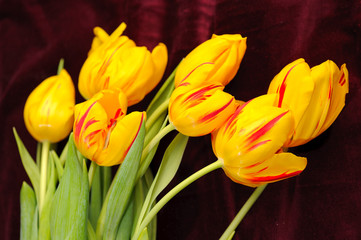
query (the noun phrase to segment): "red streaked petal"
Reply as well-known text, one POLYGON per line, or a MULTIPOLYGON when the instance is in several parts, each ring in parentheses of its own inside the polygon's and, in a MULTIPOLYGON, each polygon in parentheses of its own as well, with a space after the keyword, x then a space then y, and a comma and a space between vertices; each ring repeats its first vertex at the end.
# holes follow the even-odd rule
POLYGON ((198 121, 203 122, 209 121, 213 119, 221 112, 225 109, 232 103, 234 99, 231 99, 229 102, 220 108, 204 116, 198 121))

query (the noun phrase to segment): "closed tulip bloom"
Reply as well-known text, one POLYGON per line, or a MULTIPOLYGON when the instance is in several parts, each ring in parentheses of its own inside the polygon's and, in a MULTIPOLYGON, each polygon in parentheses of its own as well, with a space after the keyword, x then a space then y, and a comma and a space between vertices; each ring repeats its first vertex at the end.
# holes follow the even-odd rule
POLYGON ((93 41, 92 47, 86 60, 80 72, 78 88, 84 99, 88 99, 98 92, 104 89, 121 89, 127 97, 128 101, 128 106, 135 104, 142 100, 160 81, 164 73, 168 58, 166 45, 159 43, 151 52, 145 47, 137 47, 134 42, 125 36, 120 36, 126 27, 123 22, 115 32, 108 36, 105 31, 100 28, 95 28, 95 32, 96 36, 93 41))
POLYGON ((187 136, 202 136, 210 133, 222 125, 236 109, 236 104, 233 96, 223 91, 224 86, 220 84, 211 84, 196 88, 190 86, 181 86, 175 89, 171 96, 169 104, 169 115, 170 121, 178 131, 187 136))
POLYGON ((339 69, 335 63, 329 60, 321 64, 310 69, 307 63, 302 59, 298 59, 285 67, 272 81, 269 87, 268 93, 277 93, 277 99, 275 105, 289 109, 293 112, 295 119, 295 129, 290 140, 285 146, 291 147, 304 144, 318 136, 328 128, 335 120, 345 105, 345 97, 348 92, 349 85, 348 81, 348 72, 345 64, 339 69))
POLYGON ((24 111, 24 119, 26 127, 32 136, 39 142, 48 141, 53 143, 58 142, 68 136, 72 128, 74 117, 75 91, 72 79, 64 68, 59 74, 46 79, 31 92, 25 104, 24 111))
POLYGON ((200 66, 209 64, 213 66, 208 78, 204 80, 208 83, 219 83, 224 85, 224 86, 228 84, 237 72, 242 59, 245 53, 246 47, 246 38, 244 38, 239 34, 226 34, 224 35, 213 35, 212 38, 199 45, 182 60, 177 70, 175 78, 175 87, 179 86, 193 70, 200 66))
POLYGON ((263 95, 248 102, 239 107, 224 125, 216 131, 212 133, 212 144, 214 153, 224 164, 223 169, 228 177, 234 181, 248 186, 255 187, 263 184, 277 181, 297 175, 306 167, 307 159, 288 153, 282 152, 282 147, 289 137, 293 129, 293 118, 290 110, 274 107, 272 105, 275 99, 275 95, 263 95))
POLYGON ((126 97, 124 93, 118 90, 113 90, 107 89, 95 94, 92 98, 75 106, 75 120, 73 128, 74 136, 74 141, 78 149, 84 156, 102 166, 112 166, 122 163, 125 157, 136 137, 144 120, 145 116, 145 112, 136 112, 126 115, 127 103, 126 97))

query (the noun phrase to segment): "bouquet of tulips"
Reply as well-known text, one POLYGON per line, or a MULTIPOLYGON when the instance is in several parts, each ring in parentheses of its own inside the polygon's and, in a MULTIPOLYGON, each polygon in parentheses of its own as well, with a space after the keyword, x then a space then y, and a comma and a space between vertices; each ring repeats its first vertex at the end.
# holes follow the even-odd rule
POLYGON ((161 43, 150 52, 146 47, 139 47, 130 39, 122 34, 126 26, 123 22, 110 36, 100 27, 94 28, 95 37, 78 79, 78 88, 85 101, 75 105, 75 89, 71 78, 64 68, 64 61, 60 61, 57 75, 47 78, 30 94, 24 108, 25 125, 32 136, 39 142, 35 161, 31 156, 14 128, 14 132, 22 162, 31 182, 32 186, 24 182, 20 192, 21 214, 21 239, 133 239, 156 239, 156 215, 163 206, 180 191, 199 178, 216 169, 222 168, 226 175, 233 181, 256 189, 219 239, 232 239, 236 228, 267 184, 298 175, 305 169, 308 160, 288 152, 289 148, 304 144, 321 134, 333 123, 345 105, 345 97, 348 92, 348 73, 345 64, 339 69, 335 63, 329 60, 311 69, 303 58, 286 65, 273 79, 266 94, 244 102, 224 91, 225 86, 235 77, 246 50, 246 39, 239 34, 214 35, 187 55, 163 84, 145 111, 127 113, 127 108, 141 101, 162 80, 167 62, 167 47, 161 43), (195 173, 180 183, 161 198, 157 198, 177 172, 189 137, 203 136, 211 133, 213 150, 218 160, 195 173), (174 129, 179 132, 165 150, 161 164, 154 176, 149 167, 161 139, 174 129), (56 148, 56 143, 68 137, 68 141, 62 150, 56 148), (118 171, 113 175, 112 166, 116 166, 118 171))

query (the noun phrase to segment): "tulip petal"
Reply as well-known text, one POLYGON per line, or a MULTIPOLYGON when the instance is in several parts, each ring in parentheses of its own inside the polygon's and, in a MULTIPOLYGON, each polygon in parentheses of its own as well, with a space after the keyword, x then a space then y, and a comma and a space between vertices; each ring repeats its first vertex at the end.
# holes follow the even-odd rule
POLYGON ((338 70, 338 68, 332 61, 331 65, 332 71, 333 72, 332 77, 333 86, 331 90, 330 91, 331 97, 331 101, 329 109, 327 115, 326 120, 320 130, 320 134, 321 133, 327 129, 335 120, 340 113, 343 108, 345 104, 345 101, 346 95, 349 91, 349 76, 348 71, 345 64, 342 65, 340 70, 338 70))
POLYGON ((266 104, 273 98, 267 95, 263 95, 239 107, 236 111, 229 119, 219 130, 212 133, 212 144, 214 152, 218 158, 223 159, 225 167, 245 167, 250 166, 270 157, 278 151, 288 139, 293 129, 293 120, 291 112, 285 109, 264 105, 260 105, 263 98, 266 104))
POLYGON ((220 83, 225 85, 233 78, 239 67, 239 64, 243 56, 246 47, 245 40, 240 34, 236 34, 232 35, 223 35, 219 36, 215 35, 210 39, 197 46, 194 50, 189 53, 179 66, 175 78, 175 86, 178 86, 183 79, 198 66, 204 63, 211 63, 215 64, 215 68, 214 68, 210 78, 206 79, 207 84, 214 83, 220 83))
POLYGON ((327 114, 330 104, 331 99, 329 93, 332 88, 332 74, 330 66, 330 60, 312 68, 311 71, 311 76, 314 83, 314 87, 312 96, 309 105, 303 114, 301 119, 293 136, 292 142, 290 143, 289 147, 296 146, 303 144, 307 142, 315 137, 319 135, 319 131, 323 124, 326 119, 327 114))
POLYGON ((278 181, 295 176, 301 173, 305 168, 307 164, 307 159, 303 157, 299 157, 294 155, 290 153, 280 153, 274 155, 270 158, 259 164, 248 168, 243 168, 231 167, 224 168, 225 173, 234 181, 248 186, 255 187, 264 184, 278 181))
POLYGON ((311 100, 312 95, 314 87, 314 84, 310 74, 310 69, 307 63, 303 59, 299 59, 285 66, 279 74, 275 76, 270 85, 267 93, 278 93, 277 107, 282 107, 291 109, 293 113, 295 120, 295 127, 296 129, 301 119, 311 100))
POLYGON ((132 112, 117 122, 113 129, 111 131, 109 140, 106 146, 104 146, 103 150, 97 153, 94 157, 98 165, 105 166, 111 166, 119 164, 123 161, 131 146, 135 139, 138 134, 143 122, 145 119, 145 112, 132 112))
POLYGON ((69 74, 63 69, 58 75, 52 76, 46 79, 32 91, 25 104, 24 111, 24 119, 27 129, 34 138, 40 142, 46 140, 53 142, 57 142, 67 137, 71 130, 71 127, 73 123, 73 117, 75 101, 75 91, 73 83, 69 74))
POLYGON ((179 132, 188 136, 200 136, 205 135, 213 131, 223 124, 234 111, 237 106, 235 102, 234 97, 229 94, 222 91, 224 87, 218 84, 219 85, 208 85, 195 89, 189 90, 187 86, 178 87, 172 94, 169 106, 169 112, 170 120, 179 132))

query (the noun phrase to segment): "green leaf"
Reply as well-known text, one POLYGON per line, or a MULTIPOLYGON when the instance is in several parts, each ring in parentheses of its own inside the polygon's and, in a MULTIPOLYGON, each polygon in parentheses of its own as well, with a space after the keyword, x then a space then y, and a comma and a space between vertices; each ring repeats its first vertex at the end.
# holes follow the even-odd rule
POLYGON ((134 198, 133 196, 129 202, 129 203, 122 219, 118 230, 116 239, 119 240, 130 239, 132 232, 133 221, 134 215, 134 198))
POLYGON ((95 228, 100 213, 103 200, 102 197, 103 197, 102 192, 102 180, 101 176, 102 168, 101 166, 97 166, 95 172, 93 179, 93 182, 91 187, 90 196, 89 212, 89 216, 90 224, 91 222, 93 228, 95 228))
POLYGON ((88 204, 89 193, 88 180, 88 176, 85 162, 81 165, 77 157, 76 149, 73 140, 73 136, 72 133, 69 137, 69 142, 68 152, 66 160, 64 172, 58 188, 55 193, 51 207, 50 227, 52 240, 74 239, 79 240, 87 239, 87 226, 88 204))
POLYGON ((96 235, 91 223, 89 222, 91 221, 87 221, 87 226, 88 236, 88 240, 96 240, 96 235))
POLYGON ((128 204, 129 199, 132 193, 134 187, 142 151, 145 132, 144 122, 136 138, 122 164, 119 168, 114 178, 107 195, 101 211, 97 226, 97 238, 99 239, 103 238, 108 240, 115 239, 120 222, 128 204))
POLYGON ((144 218, 149 211, 151 205, 159 194, 169 183, 173 178, 178 169, 182 159, 184 151, 188 141, 188 136, 185 136, 179 133, 174 139, 168 147, 164 155, 160 166, 151 186, 149 190, 145 201, 143 207, 142 211, 138 220, 137 227, 139 227, 144 218))
POLYGON ((147 228, 144 228, 144 229, 141 233, 138 239, 139 240, 149 240, 149 238, 147 228))
POLYGON ((18 135, 15 128, 13 128, 13 130, 15 138, 23 165, 25 170, 26 171, 33 186, 37 199, 39 199, 40 176, 39 169, 37 165, 34 161, 24 145, 22 141, 18 135))
POLYGON ((20 223, 20 239, 23 240, 34 240, 38 238, 37 235, 38 230, 37 225, 33 225, 34 220, 34 216, 36 219, 38 214, 36 206, 37 206, 35 193, 34 192, 32 188, 25 182, 24 181, 20 192, 20 207, 21 213, 20 211, 21 216, 20 223))
POLYGON ((64 169, 59 157, 57 156, 56 152, 52 150, 50 153, 50 156, 53 160, 55 164, 57 173, 59 180, 60 180, 63 174, 64 169))

